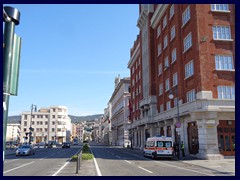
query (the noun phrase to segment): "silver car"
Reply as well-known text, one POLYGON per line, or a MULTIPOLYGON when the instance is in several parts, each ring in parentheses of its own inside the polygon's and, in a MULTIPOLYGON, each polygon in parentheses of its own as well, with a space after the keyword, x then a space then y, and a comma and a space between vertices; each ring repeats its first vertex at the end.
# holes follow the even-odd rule
POLYGON ((34 156, 35 152, 35 149, 30 145, 21 145, 16 151, 16 156, 20 155, 24 155, 28 156, 33 154, 34 156))

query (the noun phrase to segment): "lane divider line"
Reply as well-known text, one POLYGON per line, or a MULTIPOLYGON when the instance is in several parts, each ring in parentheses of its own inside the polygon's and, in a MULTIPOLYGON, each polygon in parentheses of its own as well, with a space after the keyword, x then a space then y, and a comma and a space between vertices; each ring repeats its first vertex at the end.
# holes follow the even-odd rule
POLYGON ((102 175, 100 171, 99 167, 95 158, 93 158, 94 162, 97 172, 98 176, 102 176, 102 175))
POLYGON ((23 167, 31 164, 35 162, 36 161, 32 161, 32 162, 25 164, 15 168, 5 171, 2 173, 7 173, 12 171, 23 167))
POLYGON ((68 159, 68 160, 57 172, 52 175, 52 176, 56 176, 69 162, 71 159, 72 158, 68 159))
POLYGON ((152 173, 153 173, 153 172, 146 169, 140 166, 137 167, 147 172, 152 173))

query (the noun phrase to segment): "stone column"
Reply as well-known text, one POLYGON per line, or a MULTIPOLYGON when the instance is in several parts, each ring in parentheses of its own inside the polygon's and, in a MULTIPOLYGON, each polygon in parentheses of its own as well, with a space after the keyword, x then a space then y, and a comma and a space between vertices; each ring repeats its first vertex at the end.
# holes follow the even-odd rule
POLYGON ((201 120, 198 116, 197 124, 198 128, 199 148, 199 153, 196 155, 200 158, 205 159, 221 159, 224 157, 219 153, 218 144, 217 128, 218 122, 217 117, 217 113, 213 112, 206 112, 208 113, 201 114, 201 120))
POLYGON ((164 131, 164 136, 167 136, 167 126, 165 126, 163 127, 164 131))

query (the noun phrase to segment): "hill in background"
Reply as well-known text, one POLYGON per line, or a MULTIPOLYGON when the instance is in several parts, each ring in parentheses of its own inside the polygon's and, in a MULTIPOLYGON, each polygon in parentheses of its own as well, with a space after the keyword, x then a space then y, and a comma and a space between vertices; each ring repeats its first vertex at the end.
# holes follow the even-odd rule
MULTIPOLYGON (((101 117, 104 114, 96 114, 96 115, 80 116, 69 115, 70 119, 71 117, 71 122, 73 123, 87 121, 92 121, 101 117)), ((17 115, 13 116, 9 116, 8 119, 8 123, 20 123, 21 119, 21 116, 20 115, 17 115)))

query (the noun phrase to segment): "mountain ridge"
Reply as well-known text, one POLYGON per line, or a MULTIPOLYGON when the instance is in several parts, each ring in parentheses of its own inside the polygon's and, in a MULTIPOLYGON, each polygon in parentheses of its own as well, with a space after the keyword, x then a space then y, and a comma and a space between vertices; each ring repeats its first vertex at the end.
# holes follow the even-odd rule
MULTIPOLYGON (((104 114, 96 114, 94 115, 81 116, 67 115, 70 117, 71 121, 71 123, 81 122, 86 121, 92 121, 101 117, 104 114)), ((6 122, 11 123, 20 123, 21 119, 21 116, 19 115, 14 115, 12 116, 8 116, 8 121, 6 122)))

